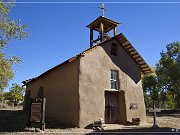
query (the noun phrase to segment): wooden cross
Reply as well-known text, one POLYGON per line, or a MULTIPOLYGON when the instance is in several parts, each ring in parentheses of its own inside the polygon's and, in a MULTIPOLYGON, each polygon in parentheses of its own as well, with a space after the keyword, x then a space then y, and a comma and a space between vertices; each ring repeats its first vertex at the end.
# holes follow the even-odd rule
POLYGON ((161 112, 161 110, 156 108, 155 105, 156 104, 153 104, 153 108, 151 108, 150 107, 149 112, 153 112, 153 121, 154 119, 153 127, 156 127, 154 128, 158 127, 156 119, 156 112, 161 112))
POLYGON ((104 11, 107 11, 104 6, 104 3, 102 3, 101 7, 99 7, 102 11, 102 15, 104 18, 104 11))

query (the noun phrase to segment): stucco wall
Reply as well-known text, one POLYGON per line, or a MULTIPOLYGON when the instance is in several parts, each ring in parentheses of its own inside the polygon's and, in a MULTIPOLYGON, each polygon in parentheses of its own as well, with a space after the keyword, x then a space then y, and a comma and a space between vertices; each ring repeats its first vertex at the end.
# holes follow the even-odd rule
POLYGON ((118 44, 116 40, 112 40, 97 48, 85 54, 85 56, 80 59, 79 91, 80 105, 80 126, 83 127, 88 125, 92 123, 100 118, 104 118, 105 106, 105 90, 110 89, 110 70, 118 70, 119 74, 119 78, 120 84, 119 89, 125 91, 120 94, 119 98, 120 112, 119 110, 120 116, 120 120, 123 124, 126 121, 130 121, 135 117, 141 118, 141 121, 145 121, 145 108, 142 88, 141 81, 140 82, 141 73, 140 69, 134 61, 120 45, 118 45, 118 56, 111 56, 111 44, 114 43, 118 44), (130 110, 130 103, 138 103, 138 109, 130 110), (124 98, 125 101, 123 101, 123 94, 124 98))
POLYGON ((43 86, 44 92, 44 96, 47 100, 46 101, 46 116, 58 120, 63 124, 67 124, 69 126, 78 126, 79 124, 79 103, 78 86, 79 66, 79 58, 74 61, 59 67, 51 71, 42 77, 28 84, 26 89, 31 91, 31 95, 32 97, 36 97, 38 89, 43 86))

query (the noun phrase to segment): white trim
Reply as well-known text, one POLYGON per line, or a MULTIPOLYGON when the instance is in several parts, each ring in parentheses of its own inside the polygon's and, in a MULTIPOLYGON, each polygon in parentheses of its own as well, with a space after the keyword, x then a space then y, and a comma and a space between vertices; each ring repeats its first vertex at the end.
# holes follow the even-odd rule
POLYGON ((118 89, 105 89, 103 90, 110 91, 121 91, 118 89))

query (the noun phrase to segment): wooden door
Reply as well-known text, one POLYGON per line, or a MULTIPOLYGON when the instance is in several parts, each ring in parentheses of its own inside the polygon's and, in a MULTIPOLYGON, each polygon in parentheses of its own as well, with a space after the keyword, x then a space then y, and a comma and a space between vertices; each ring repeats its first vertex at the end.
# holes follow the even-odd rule
POLYGON ((116 92, 105 92, 105 123, 109 124, 113 124, 118 123, 118 93, 116 92))

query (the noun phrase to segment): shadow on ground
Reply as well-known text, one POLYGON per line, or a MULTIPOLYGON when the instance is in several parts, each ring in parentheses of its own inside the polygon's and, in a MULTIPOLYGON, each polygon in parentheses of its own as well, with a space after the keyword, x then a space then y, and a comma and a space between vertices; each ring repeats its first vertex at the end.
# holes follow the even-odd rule
MULTIPOLYGON (((156 115, 159 117, 170 116, 168 117, 180 118, 180 110, 162 110, 162 111, 157 113, 156 115)), ((147 116, 151 116, 154 115, 147 110, 146 112, 147 116)))
MULTIPOLYGON (((146 128, 130 129, 123 129, 107 130, 95 131, 91 133, 87 133, 86 135, 91 135, 92 133, 92 135, 96 134, 94 135, 98 134, 96 135, 101 134, 112 134, 110 135, 117 134, 115 135, 119 134, 124 135, 122 134, 128 135, 132 135, 130 134, 137 135, 141 134, 150 135, 160 135, 164 134, 168 135, 172 133, 178 133, 175 130, 175 129, 163 127, 164 128, 146 128)), ((180 132, 179 133, 180 135, 180 132)))
POLYGON ((27 117, 22 111, 23 110, 0 110, 0 132, 17 132, 24 131, 26 125, 26 121, 27 117))
MULTIPOLYGON (((32 127, 34 128, 26 128, 27 118, 27 114, 25 113, 21 110, 6 110, 2 109, 4 110, 0 110, 0 132, 34 132, 35 128, 40 128, 40 123, 32 123, 32 127)), ((46 119, 46 129, 64 129, 71 128, 67 126, 62 124, 58 121, 51 119, 46 119)))
MULTIPOLYGON (((22 110, 0 110, 0 132, 34 132, 34 129, 30 129, 30 130, 26 128, 27 116, 22 110)), ((88 135, 93 134, 101 134, 99 133, 106 134, 127 134, 145 134, 146 132, 146 135, 167 134, 175 133, 176 132, 177 134, 180 134, 180 129, 177 133, 175 128, 173 132, 173 130, 172 128, 168 128, 165 127, 161 128, 147 128, 129 129, 122 129, 110 130, 98 131, 94 131, 90 133, 84 133, 88 135)), ((64 129, 71 128, 66 125, 62 125, 59 121, 56 121, 52 119, 46 119, 46 129, 64 129)), ((40 125, 32 123, 33 127, 38 128, 40 127, 40 125)))

